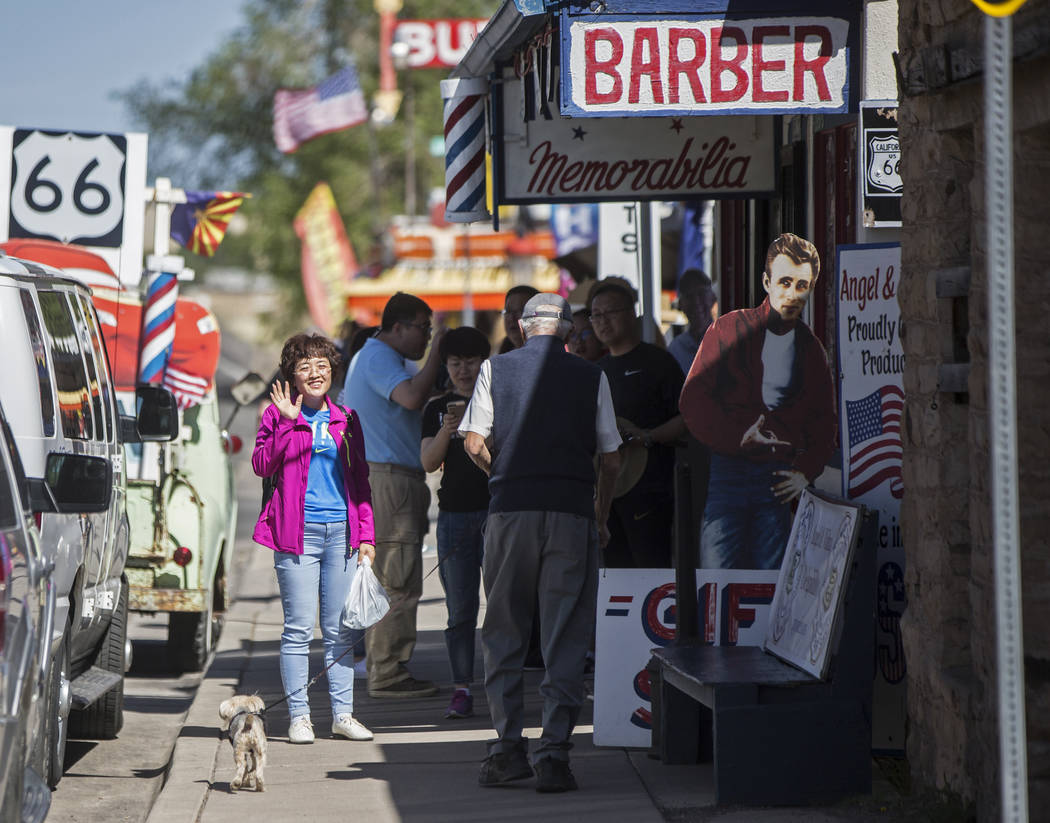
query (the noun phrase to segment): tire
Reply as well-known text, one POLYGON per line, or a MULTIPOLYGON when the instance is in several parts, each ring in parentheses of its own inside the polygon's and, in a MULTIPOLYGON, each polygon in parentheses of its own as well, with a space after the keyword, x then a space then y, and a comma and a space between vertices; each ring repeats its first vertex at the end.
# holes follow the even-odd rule
POLYGON ((68 738, 69 716, 69 636, 71 628, 67 625, 65 634, 52 663, 51 674, 47 687, 44 708, 46 714, 42 744, 43 748, 41 767, 41 775, 51 789, 56 789, 63 775, 66 744, 68 738), (63 717, 63 702, 66 707, 63 717))
POLYGON ((70 734, 76 738, 95 739, 115 739, 122 729, 123 717, 125 658, 125 644, 127 628, 128 600, 128 585, 126 579, 122 577, 117 607, 114 611, 108 628, 96 657, 94 665, 105 671, 121 675, 121 682, 89 707, 70 713, 70 734))
POLYGON ((177 667, 182 671, 196 672, 203 670, 214 642, 212 611, 210 607, 206 613, 172 612, 169 617, 168 644, 169 653, 177 667))

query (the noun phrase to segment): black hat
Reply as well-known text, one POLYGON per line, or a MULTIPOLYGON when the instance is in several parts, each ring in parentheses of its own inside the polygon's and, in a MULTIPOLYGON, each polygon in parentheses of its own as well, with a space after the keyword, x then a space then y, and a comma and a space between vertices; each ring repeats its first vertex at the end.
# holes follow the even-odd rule
POLYGON ((542 317, 558 319, 572 323, 572 313, 571 306, 565 298, 557 294, 549 293, 538 293, 529 299, 524 306, 521 317, 522 320, 535 317, 542 317))

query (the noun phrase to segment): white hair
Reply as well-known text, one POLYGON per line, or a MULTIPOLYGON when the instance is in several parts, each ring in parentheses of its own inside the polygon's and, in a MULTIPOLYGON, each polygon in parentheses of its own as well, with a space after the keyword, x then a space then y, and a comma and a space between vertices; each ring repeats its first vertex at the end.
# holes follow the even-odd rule
POLYGON ((564 340, 573 327, 571 322, 559 318, 543 317, 531 317, 520 321, 523 329, 523 334, 526 339, 540 334, 555 335, 564 340))

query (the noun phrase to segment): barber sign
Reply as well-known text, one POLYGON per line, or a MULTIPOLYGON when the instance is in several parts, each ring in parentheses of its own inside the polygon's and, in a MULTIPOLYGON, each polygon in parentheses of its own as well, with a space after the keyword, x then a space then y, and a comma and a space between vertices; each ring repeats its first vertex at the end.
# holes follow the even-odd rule
POLYGON ((562 75, 562 114, 579 116, 627 116, 733 114, 843 113, 849 111, 850 22, 836 17, 784 17, 738 20, 699 18, 684 14, 649 19, 633 16, 629 19, 572 19, 562 32, 562 65, 568 68, 562 75))

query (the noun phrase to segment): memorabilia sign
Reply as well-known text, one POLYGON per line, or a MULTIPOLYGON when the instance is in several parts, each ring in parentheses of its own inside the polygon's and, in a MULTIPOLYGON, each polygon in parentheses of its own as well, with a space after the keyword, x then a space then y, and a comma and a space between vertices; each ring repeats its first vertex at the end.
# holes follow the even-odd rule
POLYGON ((842 607, 859 529, 860 507, 844 503, 835 503, 806 488, 801 495, 778 579, 764 648, 778 657, 819 678, 825 678, 830 661, 835 619, 842 607))
POLYGON ((751 196, 771 193, 776 189, 775 130, 774 118, 751 116, 708 118, 673 117, 641 120, 629 118, 595 121, 565 118, 554 112, 550 121, 539 116, 526 122, 523 117, 524 95, 512 72, 505 72, 501 93, 497 95, 501 117, 502 140, 496 141, 497 185, 499 203, 628 201, 751 196))
POLYGON ((562 113, 578 117, 729 114, 843 113, 850 110, 850 63, 857 37, 845 16, 787 16, 750 19, 725 19, 686 13, 623 16, 603 15, 571 16, 564 11, 561 23, 562 113))
POLYGON ((900 507, 903 494, 901 428, 904 404, 903 383, 904 356, 900 339, 900 312, 897 296, 900 279, 901 250, 899 244, 838 246, 836 259, 839 373, 842 377, 839 390, 842 455, 842 495, 879 511, 876 593, 876 666, 873 693, 873 747, 877 750, 904 750, 906 707, 905 676, 907 672, 899 623, 906 605, 904 582, 905 557, 900 524, 900 507))
POLYGON ((19 238, 42 238, 85 246, 103 257, 126 285, 138 284, 142 265, 147 136, 140 134, 107 134, 0 127, 0 154, 10 154, 11 163, 0 163, 0 240, 19 238))
POLYGON ((858 154, 863 160, 863 225, 867 227, 898 227, 902 226, 900 205, 903 183, 899 169, 901 153, 897 122, 897 101, 862 101, 861 108, 860 150, 858 154))
MULTIPOLYGON (((647 666, 653 647, 669 645, 674 640, 676 612, 674 575, 671 569, 603 569, 599 571, 594 702, 594 744, 602 746, 649 747, 651 740, 651 694, 647 666)), ((762 645, 778 572, 770 571, 704 569, 697 572, 700 636, 705 643, 717 645, 762 645)))
POLYGON ((427 68, 452 68, 456 66, 480 31, 488 23, 487 19, 421 19, 398 21, 394 30, 394 40, 408 46, 406 62, 408 68, 418 69, 427 68))

